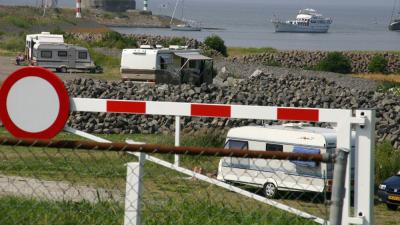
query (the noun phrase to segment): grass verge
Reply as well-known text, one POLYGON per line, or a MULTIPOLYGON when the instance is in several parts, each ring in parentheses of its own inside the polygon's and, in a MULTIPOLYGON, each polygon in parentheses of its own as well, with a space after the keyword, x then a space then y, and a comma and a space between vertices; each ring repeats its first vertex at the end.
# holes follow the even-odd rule
MULTIPOLYGON (((252 225, 256 224, 263 225, 287 225, 314 224, 306 220, 283 214, 274 209, 266 212, 260 209, 246 210, 246 211, 226 206, 222 207, 212 202, 205 200, 179 200, 163 199, 163 201, 145 204, 142 213, 142 224, 151 225, 187 225, 210 224, 229 225, 233 224, 252 225)), ((122 205, 114 202, 104 202, 96 203, 61 201, 63 202, 43 201, 13 197, 0 198, 0 214, 3 215, 0 219, 1 225, 11 225, 18 224, 22 225, 35 224, 41 224, 46 225, 55 224, 60 225, 75 224, 73 225, 106 224, 110 225, 117 224, 123 224, 123 216, 124 210, 122 205), (26 212, 21 216, 21 211, 26 212)))
POLYGON ((227 51, 229 56, 238 56, 255 54, 266 53, 274 53, 278 51, 276 49, 271 47, 255 48, 234 47, 233 47, 228 47, 227 51))
POLYGON ((400 75, 398 74, 383 74, 376 73, 372 74, 353 74, 353 77, 356 77, 370 80, 379 81, 384 81, 395 82, 400 83, 400 75))

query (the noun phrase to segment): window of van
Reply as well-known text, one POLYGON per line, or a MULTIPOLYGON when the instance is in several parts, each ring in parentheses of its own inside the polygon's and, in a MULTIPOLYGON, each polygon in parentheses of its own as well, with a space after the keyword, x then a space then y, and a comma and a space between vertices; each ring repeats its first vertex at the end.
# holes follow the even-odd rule
POLYGON ((230 140, 229 139, 226 143, 224 148, 227 149, 246 150, 248 150, 248 142, 246 141, 230 140))
POLYGON ((81 59, 87 59, 88 55, 87 52, 80 51, 78 54, 78 58, 81 59))
POLYGON ((61 57, 67 57, 67 51, 58 51, 58 56, 61 57))
MULTIPOLYGON (((314 148, 309 148, 301 146, 294 146, 293 151, 293 153, 313 154, 320 154, 320 149, 314 148)), ((316 167, 319 165, 315 162, 311 161, 293 160, 291 162, 296 164, 296 165, 308 167, 316 167)))
POLYGON ((52 58, 52 51, 41 51, 41 58, 52 58))
POLYGON ((269 151, 278 151, 282 152, 283 150, 283 145, 276 144, 272 144, 268 143, 266 145, 266 150, 269 151))

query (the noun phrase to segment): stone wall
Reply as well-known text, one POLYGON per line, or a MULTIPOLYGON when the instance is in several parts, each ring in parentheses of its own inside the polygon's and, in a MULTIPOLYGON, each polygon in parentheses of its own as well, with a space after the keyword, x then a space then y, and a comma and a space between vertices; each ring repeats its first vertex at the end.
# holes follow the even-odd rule
MULTIPOLYGON (((300 51, 297 50, 293 51, 281 51, 250 55, 248 56, 232 57, 228 60, 241 62, 246 63, 261 63, 269 65, 278 64, 284 67, 293 68, 297 68, 310 69, 314 67, 323 59, 327 56, 328 52, 324 51, 300 51)), ((400 54, 398 54, 387 52, 358 52, 346 51, 342 53, 351 60, 352 68, 352 72, 357 73, 365 73, 369 72, 368 67, 370 61, 373 56, 377 54, 383 55, 388 61, 388 71, 392 73, 396 73, 400 71, 400 54)))

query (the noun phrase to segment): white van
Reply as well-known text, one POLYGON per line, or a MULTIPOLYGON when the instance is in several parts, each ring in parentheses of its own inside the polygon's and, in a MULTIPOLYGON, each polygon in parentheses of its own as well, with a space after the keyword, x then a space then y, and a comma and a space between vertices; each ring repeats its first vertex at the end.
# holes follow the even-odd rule
MULTIPOLYGON (((263 188, 264 193, 267 198, 274 198, 279 190, 309 192, 321 192, 325 191, 330 192, 332 182, 333 166, 331 163, 318 163, 310 161, 295 161, 267 159, 224 157, 219 163, 217 180, 246 184, 263 188)), ((314 127, 304 124, 287 124, 283 125, 261 126, 250 126, 234 128, 229 131, 226 139, 225 148, 229 149, 252 150, 289 152, 315 154, 334 153, 336 149, 336 133, 334 129, 326 128, 314 127)))

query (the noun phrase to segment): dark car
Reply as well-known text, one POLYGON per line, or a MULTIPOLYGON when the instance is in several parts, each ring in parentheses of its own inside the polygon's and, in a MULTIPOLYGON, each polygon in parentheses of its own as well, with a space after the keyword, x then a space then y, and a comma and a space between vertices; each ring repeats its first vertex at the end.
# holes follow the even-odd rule
POLYGON ((378 196, 380 201, 387 204, 387 207, 391 210, 396 210, 400 204, 400 170, 396 175, 389 178, 384 181, 383 183, 379 185, 378 196))

